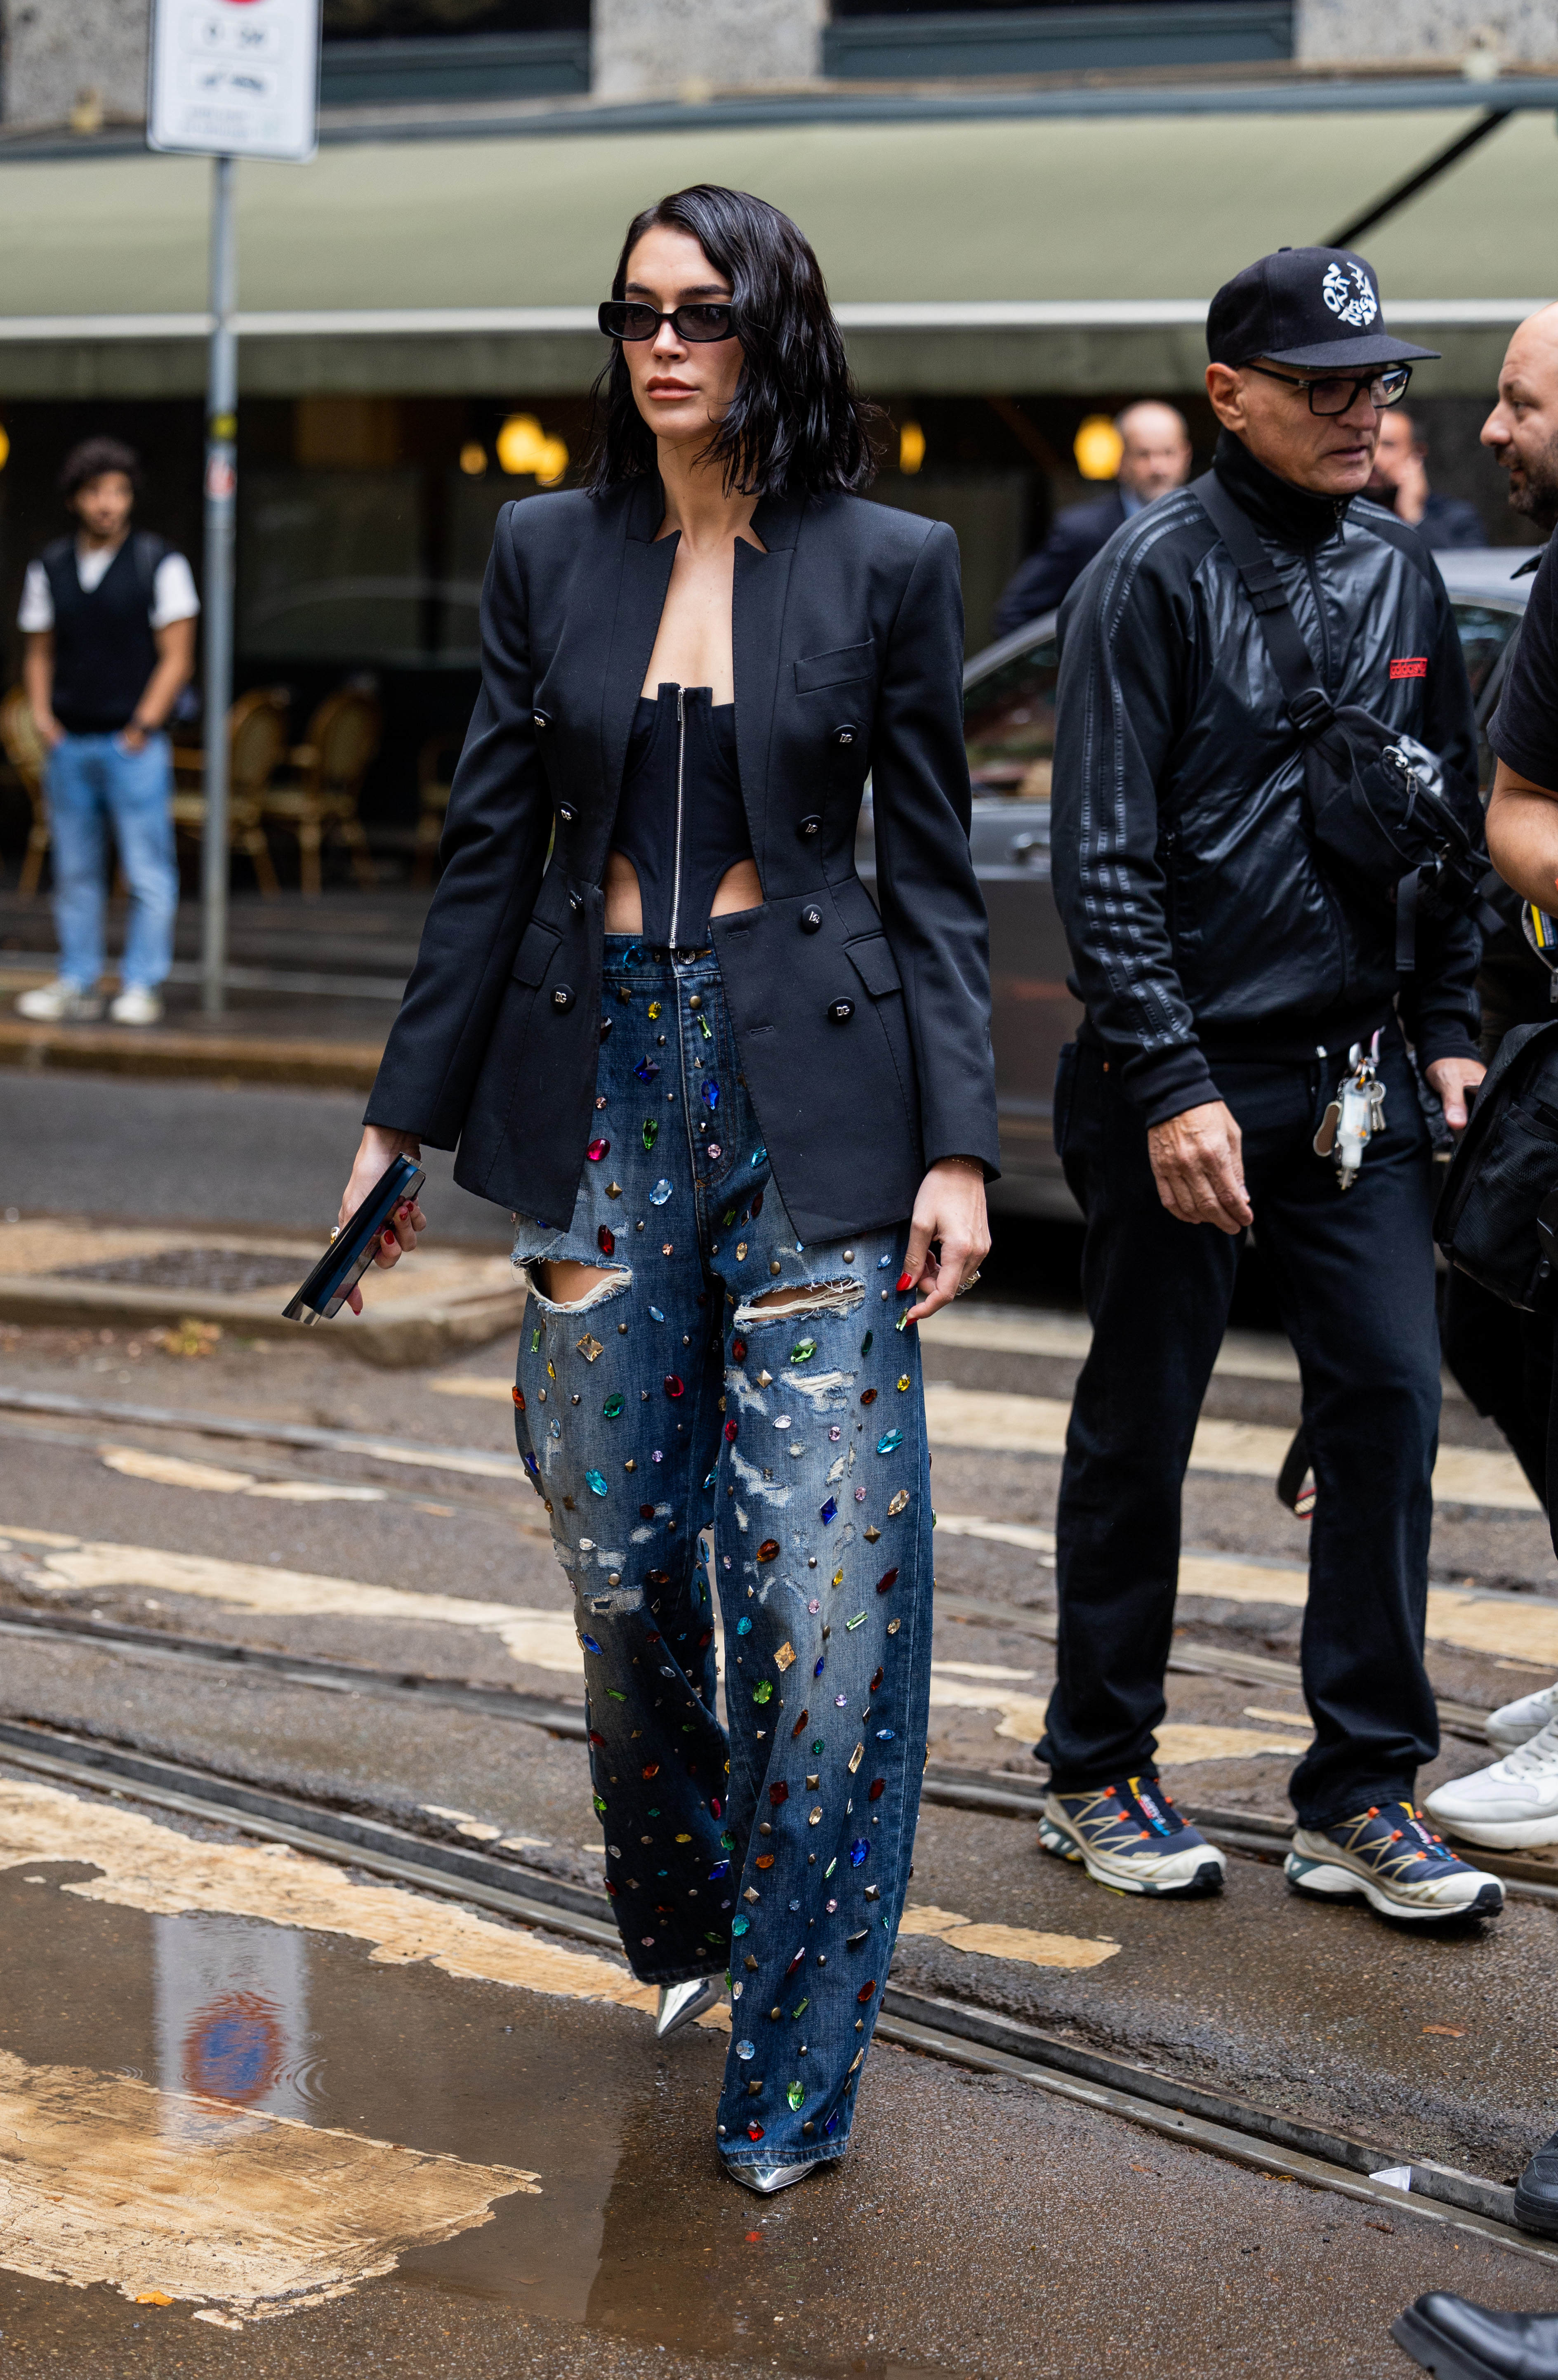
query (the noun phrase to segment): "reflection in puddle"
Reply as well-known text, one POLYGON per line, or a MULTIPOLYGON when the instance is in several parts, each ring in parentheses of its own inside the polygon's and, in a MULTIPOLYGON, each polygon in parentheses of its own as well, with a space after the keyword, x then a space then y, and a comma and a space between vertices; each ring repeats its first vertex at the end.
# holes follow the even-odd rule
MULTIPOLYGON (((320 2062, 309 2055, 308 2029, 308 1939, 297 1934, 214 1913, 202 1917, 163 1916, 152 1920, 158 2081, 164 2091, 218 2099, 244 2109, 308 2119, 323 2096, 309 2072, 320 2062)), ((171 2136, 188 2128, 191 2115, 170 2098, 164 2129, 171 2136)))

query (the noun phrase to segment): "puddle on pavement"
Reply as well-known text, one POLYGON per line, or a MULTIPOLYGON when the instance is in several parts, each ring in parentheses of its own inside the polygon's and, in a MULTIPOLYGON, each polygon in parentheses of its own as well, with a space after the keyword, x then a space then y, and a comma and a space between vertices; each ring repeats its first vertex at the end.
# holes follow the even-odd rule
POLYGON ((89 2327, 107 2289, 230 2330, 372 2289, 378 2277, 516 2303, 528 2313, 699 2354, 907 2380, 923 2367, 816 2338, 810 2318, 839 2288, 837 2226, 850 2183, 832 2176, 770 2205, 738 2193, 718 2174, 708 2136, 726 2036, 696 2028, 658 2049, 642 2008, 509 1987, 467 1949, 459 1973, 433 1963, 441 1934, 461 1923, 576 1961, 579 1990, 594 1988, 607 1963, 414 1894, 394 1894, 407 1913, 408 1937, 384 1953, 382 1921, 367 1923, 352 1906, 386 1898, 320 1861, 277 1859, 313 1909, 333 1892, 345 1934, 178 1902, 233 1862, 241 1903, 246 1864, 272 1857, 250 1843, 195 1838, 127 1807, 56 1794, 0 1776, 0 1795, 43 1818, 71 1822, 102 1860, 28 1856, 21 1825, 0 1846, 0 1917, 7 1948, 7 1986, 0 2010, 0 2261, 33 2279, 72 2283, 66 2311, 89 2327), (412 1911, 428 1912, 420 1949, 412 1911))

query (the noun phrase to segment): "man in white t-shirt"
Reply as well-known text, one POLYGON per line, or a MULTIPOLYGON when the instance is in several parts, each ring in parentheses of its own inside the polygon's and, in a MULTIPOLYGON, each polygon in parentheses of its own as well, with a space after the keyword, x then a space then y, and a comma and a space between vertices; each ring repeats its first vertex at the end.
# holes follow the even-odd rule
POLYGON ((45 747, 59 957, 57 979, 18 999, 18 1012, 36 1022, 99 1018, 109 829, 132 897, 114 1020, 124 1025, 151 1025, 162 1016, 161 987, 169 972, 179 887, 171 813, 172 758, 163 722, 193 672, 198 600, 188 563, 157 536, 130 529, 141 466, 133 450, 111 438, 91 438, 66 458, 58 485, 78 523, 76 534, 54 541, 28 567, 18 619, 25 641, 23 676, 34 724, 45 747))

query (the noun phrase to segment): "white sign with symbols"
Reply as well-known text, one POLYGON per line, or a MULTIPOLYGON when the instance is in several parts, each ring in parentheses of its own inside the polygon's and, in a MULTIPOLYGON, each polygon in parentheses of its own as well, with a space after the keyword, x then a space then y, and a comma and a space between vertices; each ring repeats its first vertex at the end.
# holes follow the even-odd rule
POLYGON ((154 0, 150 79, 148 140, 152 150, 303 162, 316 152, 320 0, 154 0))

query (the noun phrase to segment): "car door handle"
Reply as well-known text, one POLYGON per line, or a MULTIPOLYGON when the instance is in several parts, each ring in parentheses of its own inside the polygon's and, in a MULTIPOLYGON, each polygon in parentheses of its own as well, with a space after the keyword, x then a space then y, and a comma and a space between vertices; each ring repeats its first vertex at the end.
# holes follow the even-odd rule
POLYGON ((1008 846, 1008 856, 1018 863, 1026 863, 1034 852, 1044 850, 1045 846, 1044 839, 1036 834, 1024 832, 1012 838, 1008 846))

